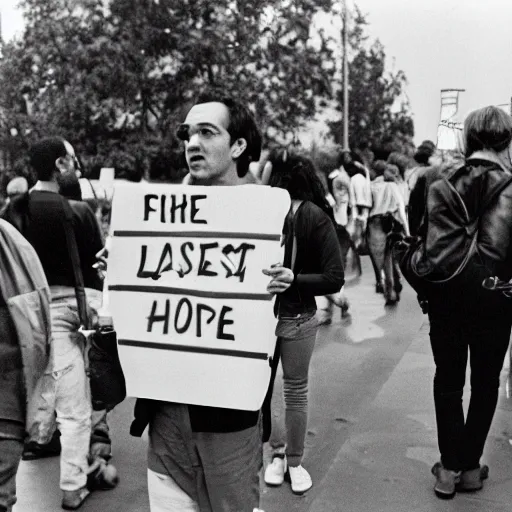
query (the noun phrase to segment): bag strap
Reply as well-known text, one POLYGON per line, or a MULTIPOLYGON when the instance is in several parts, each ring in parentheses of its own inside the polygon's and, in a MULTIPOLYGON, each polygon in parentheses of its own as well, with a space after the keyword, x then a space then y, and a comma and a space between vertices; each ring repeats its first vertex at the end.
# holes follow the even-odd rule
POLYGON ((85 329, 90 329, 90 317, 88 313, 88 309, 81 266, 80 257, 73 225, 73 215, 72 210, 66 198, 60 196, 62 203, 64 214, 64 228, 68 252, 73 269, 75 284, 75 292, 77 303, 79 317, 81 326, 85 329))
MULTIPOLYGON (((452 275, 442 280, 436 280, 435 283, 445 283, 451 280, 460 274, 465 268, 470 259, 473 257, 477 249, 478 233, 478 229, 476 229, 472 237, 471 245, 466 255, 460 265, 452 275)), ((476 218, 476 222, 478 222, 480 217, 497 198, 512 182, 512 176, 509 176, 504 180, 495 188, 487 199, 482 205, 476 218)))
POLYGON ((492 192, 485 202, 483 203, 478 215, 480 217, 498 197, 512 182, 512 176, 510 175, 500 183, 492 192))

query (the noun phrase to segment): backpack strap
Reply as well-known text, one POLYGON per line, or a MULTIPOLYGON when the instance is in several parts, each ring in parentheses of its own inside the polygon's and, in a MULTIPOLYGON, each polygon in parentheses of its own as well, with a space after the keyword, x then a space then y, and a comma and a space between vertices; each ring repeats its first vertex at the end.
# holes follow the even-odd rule
POLYGON ((77 303, 79 317, 81 325, 84 329, 90 329, 90 320, 89 309, 87 304, 79 252, 76 240, 73 223, 73 213, 70 205, 67 199, 59 195, 61 199, 64 213, 64 227, 67 247, 73 270, 75 283, 75 292, 77 303))
MULTIPOLYGON (((473 224, 475 227, 480 217, 497 198, 512 182, 512 176, 508 176, 498 185, 496 187, 481 206, 473 224)), ((464 269, 477 250, 478 234, 478 229, 474 229, 474 232, 472 236, 471 244, 463 260, 455 272, 447 278, 442 280, 436 280, 436 283, 444 283, 450 281, 461 273, 464 269)))
POLYGON ((498 185, 495 188, 482 205, 479 211, 478 216, 482 215, 489 207, 498 197, 512 182, 512 175, 508 175, 506 179, 505 179, 498 185))

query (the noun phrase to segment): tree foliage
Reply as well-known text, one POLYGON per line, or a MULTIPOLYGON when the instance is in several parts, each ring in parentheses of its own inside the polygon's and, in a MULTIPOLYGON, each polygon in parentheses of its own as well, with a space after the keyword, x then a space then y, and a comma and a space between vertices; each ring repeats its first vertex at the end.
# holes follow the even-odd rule
MULTIPOLYGON (((370 44, 365 33, 366 19, 357 7, 352 16, 353 24, 349 32, 349 144, 352 149, 369 145, 376 147, 393 141, 393 148, 411 145, 414 132, 414 126, 405 92, 407 81, 403 71, 389 71, 386 65, 386 55, 383 45, 377 40, 370 44)), ((340 142, 342 119, 330 124, 334 139, 340 142)), ((340 84, 337 100, 338 110, 343 112, 343 97, 342 84, 340 84)))
POLYGON ((218 87, 248 103, 255 113, 267 140, 287 140, 309 119, 315 115, 317 97, 329 98, 335 69, 333 53, 327 35, 321 34, 315 47, 311 38, 311 22, 318 11, 331 9, 333 0, 109 0, 22 0, 26 27, 22 38, 4 46, 0 63, 0 142, 12 152, 22 153, 34 138, 58 133, 73 142, 90 171, 111 165, 123 173, 142 172, 166 179, 183 166, 181 147, 173 134, 195 95, 206 86, 218 87))

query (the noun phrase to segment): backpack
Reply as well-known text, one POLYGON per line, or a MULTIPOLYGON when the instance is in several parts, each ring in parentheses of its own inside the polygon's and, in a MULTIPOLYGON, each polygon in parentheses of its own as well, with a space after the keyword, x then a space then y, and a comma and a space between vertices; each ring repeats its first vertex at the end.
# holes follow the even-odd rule
POLYGON ((424 294, 426 284, 431 283, 439 284, 449 282, 461 273, 478 251, 479 220, 482 215, 497 199, 501 192, 512 183, 512 176, 508 176, 500 181, 481 203, 475 215, 471 216, 463 200, 455 186, 459 178, 466 174, 466 165, 440 174, 439 178, 430 185, 427 192, 425 213, 420 230, 423 235, 415 239, 403 240, 394 245, 393 249, 403 275, 412 287, 420 294, 424 294))

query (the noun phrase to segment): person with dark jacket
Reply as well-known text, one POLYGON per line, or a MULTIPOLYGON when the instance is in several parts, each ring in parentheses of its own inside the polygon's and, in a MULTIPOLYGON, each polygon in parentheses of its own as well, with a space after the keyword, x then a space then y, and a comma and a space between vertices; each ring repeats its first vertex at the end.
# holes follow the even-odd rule
POLYGON ((485 289, 482 285, 485 278, 495 276, 507 281, 512 277, 512 185, 505 188, 483 213, 480 208, 497 187, 510 177, 512 170, 510 151, 512 136, 512 118, 500 109, 492 106, 471 112, 464 123, 465 155, 465 168, 454 184, 466 207, 470 218, 478 218, 477 251, 462 272, 451 280, 441 284, 425 283, 430 324, 430 338, 436 369, 434 380, 434 395, 438 440, 441 460, 431 469, 436 479, 434 490, 439 498, 452 498, 456 493, 479 490, 488 474, 488 467, 480 464, 482 455, 497 403, 500 374, 510 339, 512 320, 511 301, 497 292, 485 289), (468 412, 464 418, 462 399, 465 382, 468 353, 471 371, 471 394, 468 412))
POLYGON ((29 150, 30 162, 38 177, 36 185, 25 195, 10 203, 3 217, 20 230, 34 248, 40 260, 50 288, 52 333, 51 357, 42 380, 36 421, 30 435, 30 442, 44 446, 50 441, 55 430, 55 419, 60 432, 61 452, 60 486, 63 494, 62 507, 68 509, 78 509, 90 493, 87 483, 89 468, 89 452, 91 437, 91 419, 92 409, 85 357, 86 339, 79 331, 80 319, 77 310, 75 287, 76 283, 72 260, 68 247, 65 224, 68 214, 79 254, 82 275, 89 305, 94 309, 98 309, 102 299, 102 282, 93 266, 96 261, 96 255, 103 247, 102 237, 94 214, 87 204, 80 201, 67 201, 59 193, 59 179, 62 174, 76 171, 78 166, 74 148, 69 142, 59 137, 50 137, 36 142, 29 150))
MULTIPOLYGON (((139 436, 149 424, 148 471, 148 491, 151 510, 157 512, 171 511, 210 512, 251 512, 258 509, 260 498, 259 474, 263 461, 261 434, 262 420, 260 411, 249 411, 143 399, 138 399, 135 408, 135 418, 130 430, 132 435, 139 436)), ((186 182, 191 185, 230 186, 248 185, 256 180, 249 173, 249 163, 259 161, 261 149, 261 137, 254 119, 248 108, 239 102, 216 91, 210 91, 200 95, 178 130, 178 137, 184 142, 186 158, 190 174, 186 182)), ((280 263, 265 271, 271 278, 266 290, 272 294, 280 294, 290 286, 294 277, 292 271, 280 263)))
POLYGON ((282 188, 288 191, 292 200, 292 206, 286 221, 284 234, 285 246, 284 267, 292 269, 294 276, 293 284, 276 299, 275 311, 278 317, 277 333, 283 373, 286 436, 283 431, 281 417, 273 419, 270 443, 274 451, 271 464, 266 467, 264 478, 267 485, 281 485, 288 467, 292 492, 302 494, 312 487, 311 477, 302 465, 308 413, 308 380, 309 366, 315 345, 318 323, 315 315, 317 310, 315 296, 321 296, 338 292, 344 283, 344 274, 339 245, 331 209, 326 200, 323 187, 317 176, 312 162, 307 158, 289 154, 285 151, 271 161, 272 167, 269 185, 282 188))

